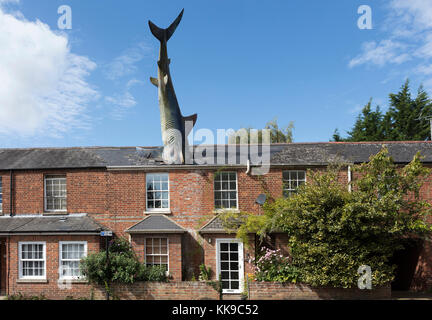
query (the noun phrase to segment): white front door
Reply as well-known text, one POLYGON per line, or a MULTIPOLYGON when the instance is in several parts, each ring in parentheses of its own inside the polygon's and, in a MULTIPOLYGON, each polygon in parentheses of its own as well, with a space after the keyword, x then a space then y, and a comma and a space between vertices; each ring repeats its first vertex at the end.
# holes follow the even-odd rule
POLYGON ((218 280, 221 276, 223 293, 239 293, 243 292, 244 278, 243 244, 239 239, 216 239, 217 251, 217 272, 218 280))

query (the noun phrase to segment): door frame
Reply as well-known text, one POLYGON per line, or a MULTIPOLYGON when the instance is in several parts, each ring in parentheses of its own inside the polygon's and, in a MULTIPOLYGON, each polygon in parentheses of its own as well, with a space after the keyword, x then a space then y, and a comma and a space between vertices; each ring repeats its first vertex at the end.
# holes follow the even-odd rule
POLYGON ((220 269, 220 243, 239 243, 239 248, 238 252, 239 254, 238 258, 239 266, 239 289, 235 290, 236 289, 223 289, 223 294, 238 294, 243 292, 244 288, 244 246, 242 241, 238 239, 229 238, 225 239, 216 239, 216 272, 217 270, 216 277, 220 281, 219 276, 221 272, 220 269))

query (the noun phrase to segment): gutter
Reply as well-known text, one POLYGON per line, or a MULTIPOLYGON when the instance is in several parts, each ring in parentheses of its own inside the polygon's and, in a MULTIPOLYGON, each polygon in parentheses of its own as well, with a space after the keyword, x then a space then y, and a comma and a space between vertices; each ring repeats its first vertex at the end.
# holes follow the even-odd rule
POLYGON ((180 234, 188 232, 185 230, 165 230, 161 229, 159 230, 139 230, 135 231, 131 230, 127 230, 124 232, 131 234, 144 234, 161 233, 180 234))
POLYGON ((86 235, 91 236, 100 234, 100 232, 19 232, 15 233, 11 232, 0 232, 0 236, 23 236, 32 235, 30 236, 39 235, 51 235, 55 236, 60 235, 86 235))

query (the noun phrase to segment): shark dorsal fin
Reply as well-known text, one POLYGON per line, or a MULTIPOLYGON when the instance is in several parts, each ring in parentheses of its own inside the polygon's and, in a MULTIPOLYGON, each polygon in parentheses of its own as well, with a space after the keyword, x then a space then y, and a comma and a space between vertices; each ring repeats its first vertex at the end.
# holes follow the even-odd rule
POLYGON ((154 86, 159 87, 159 83, 158 79, 151 77, 150 76, 150 81, 154 86))
POLYGON ((187 137, 192 129, 195 125, 197 121, 197 114, 195 114, 187 117, 183 117, 183 119, 184 123, 189 122, 189 121, 193 123, 192 127, 186 127, 185 125, 185 133, 186 137, 187 137))

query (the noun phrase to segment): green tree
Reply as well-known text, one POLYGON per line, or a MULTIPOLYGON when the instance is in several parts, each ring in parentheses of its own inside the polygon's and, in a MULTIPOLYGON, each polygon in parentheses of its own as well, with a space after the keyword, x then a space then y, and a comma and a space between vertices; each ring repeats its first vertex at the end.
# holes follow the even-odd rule
POLYGON ((371 111, 371 101, 366 105, 357 119, 352 130, 348 132, 348 137, 344 139, 339 134, 333 137, 333 141, 400 141, 411 140, 421 141, 430 138, 430 123, 428 118, 432 116, 432 103, 427 93, 421 85, 418 90, 416 98, 413 98, 410 91, 409 80, 406 80, 398 93, 389 95, 390 103, 390 107, 386 113, 382 114, 378 106, 375 111, 371 111))
POLYGON ((349 138, 345 141, 380 141, 384 139, 382 123, 383 116, 378 105, 374 111, 371 110, 372 98, 368 103, 363 109, 361 114, 358 117, 353 129, 348 132, 349 138))
POLYGON ((355 287, 359 276, 357 272, 360 265, 367 265, 371 267, 373 275, 372 285, 377 286, 387 284, 393 280, 395 267, 390 262, 394 252, 402 247, 402 239, 409 237, 423 237, 430 234, 431 228, 425 219, 430 213, 430 204, 419 199, 419 190, 425 178, 429 175, 430 171, 422 166, 419 153, 415 156, 411 163, 402 168, 395 165, 388 153, 385 148, 371 158, 369 163, 353 166, 356 178, 352 184, 352 192, 348 191, 347 185, 341 184, 338 175, 342 165, 331 167, 325 172, 309 171, 307 184, 300 187, 298 193, 288 198, 280 198, 265 204, 263 216, 242 213, 238 215, 244 222, 236 234, 245 241, 249 232, 258 234, 262 237, 271 232, 284 232, 288 234, 292 265, 299 273, 299 277, 305 283, 316 286, 329 286, 346 288, 355 287))
MULTIPOLYGON (((286 127, 279 127, 278 122, 276 118, 266 123, 265 129, 268 129, 270 132, 270 143, 289 143, 293 142, 293 135, 294 123, 290 122, 286 127)), ((262 130, 258 130, 257 141, 254 141, 254 137, 251 133, 252 128, 243 128, 247 134, 247 143, 262 143, 263 139, 262 138, 262 130)), ((228 137, 228 142, 232 144, 234 143, 239 144, 244 141, 240 137, 233 134, 228 137)))

